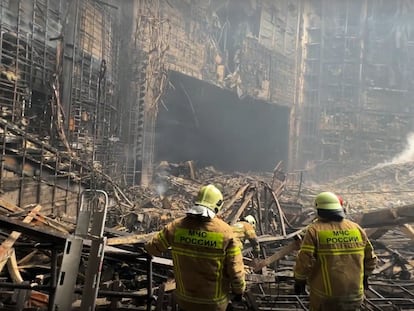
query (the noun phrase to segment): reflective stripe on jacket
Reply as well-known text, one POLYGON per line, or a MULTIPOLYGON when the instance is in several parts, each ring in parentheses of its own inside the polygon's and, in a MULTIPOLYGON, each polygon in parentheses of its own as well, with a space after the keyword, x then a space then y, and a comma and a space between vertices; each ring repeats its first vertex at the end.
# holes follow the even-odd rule
POLYGON ((304 280, 307 279, 311 293, 311 302, 317 297, 324 299, 338 298, 341 301, 360 301, 363 297, 363 275, 369 275, 375 268, 377 259, 372 246, 365 232, 358 224, 346 219, 338 222, 330 221, 325 221, 320 219, 309 225, 296 260, 296 264, 294 270, 295 278, 304 280))
POLYGON ((244 221, 240 221, 231 226, 235 237, 236 243, 240 246, 241 250, 243 250, 245 241, 249 240, 250 243, 254 250, 258 251, 261 249, 260 248, 257 236, 254 227, 249 223, 244 221))
POLYGON ((145 247, 150 254, 157 256, 171 247, 176 283, 176 297, 181 308, 185 310, 225 310, 228 303, 230 290, 237 295, 244 292, 245 288, 244 269, 243 260, 240 249, 234 242, 231 228, 228 224, 216 217, 208 220, 191 216, 187 216, 176 220, 169 224, 155 236, 145 247))

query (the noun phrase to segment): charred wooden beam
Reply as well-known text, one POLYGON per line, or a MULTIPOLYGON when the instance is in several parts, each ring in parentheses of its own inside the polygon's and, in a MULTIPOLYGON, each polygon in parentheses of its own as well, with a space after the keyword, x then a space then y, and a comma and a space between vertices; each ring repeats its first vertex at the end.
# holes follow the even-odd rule
POLYGON ((364 228, 374 228, 379 227, 401 225, 406 224, 414 221, 414 204, 409 204, 411 205, 407 205, 395 208, 384 209, 380 209, 372 211, 369 211, 363 214, 359 215, 355 217, 356 221, 364 228))
POLYGON ((64 246, 66 239, 66 235, 39 227, 35 227, 25 223, 19 220, 9 219, 11 218, 1 215, 0 216, 0 226, 5 229, 17 231, 23 234, 40 241, 46 241, 58 245, 64 246))
POLYGON ((223 212, 225 212, 230 209, 233 204, 239 199, 240 199, 249 187, 251 185, 247 184, 238 189, 236 193, 233 195, 231 199, 226 202, 225 202, 223 210, 223 212))
MULTIPOLYGON (((10 251, 14 244, 17 240, 20 237, 21 233, 16 231, 13 231, 9 236, 0 246, 0 271, 2 270, 9 256, 10 251)), ((41 207, 40 205, 37 205, 24 219, 22 222, 25 223, 29 223, 34 219, 33 215, 36 211, 40 211, 41 207)))
POLYGON ((255 190, 251 190, 245 197, 243 202, 239 208, 234 210, 234 211, 230 216, 228 220, 228 222, 232 225, 236 223, 237 222, 244 211, 245 209, 251 201, 255 194, 255 190))
POLYGON ((280 248, 272 255, 263 260, 261 260, 258 262, 253 262, 253 270, 256 272, 260 271, 263 268, 281 259, 287 255, 300 248, 300 241, 295 240, 284 246, 280 248))

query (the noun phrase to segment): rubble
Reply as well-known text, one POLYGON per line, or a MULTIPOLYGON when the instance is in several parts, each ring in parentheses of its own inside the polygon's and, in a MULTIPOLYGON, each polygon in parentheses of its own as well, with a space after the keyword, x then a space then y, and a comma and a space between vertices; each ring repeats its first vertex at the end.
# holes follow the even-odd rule
MULTIPOLYGON (((212 167, 198 168, 193 162, 175 163, 164 162, 155 170, 156 182, 149 187, 135 187, 113 190, 125 197, 110 209, 105 233, 107 237, 100 289, 96 307, 112 310, 126 308, 139 308, 151 297, 158 297, 154 306, 159 310, 164 310, 172 301, 171 293, 174 288, 171 258, 152 258, 152 275, 148 276, 148 262, 142 248, 143 244, 166 223, 185 214, 200 186, 209 182, 221 187, 225 196, 225 206, 219 216, 231 223, 247 212, 258 218, 258 230, 262 251, 261 260, 252 260, 249 245, 243 251, 247 271, 248 291, 245 304, 233 306, 235 310, 266 310, 267 306, 306 310, 308 303, 305 297, 292 296, 292 269, 299 242, 296 238, 314 216, 306 200, 311 196, 306 188, 297 196, 298 185, 289 189, 289 180, 277 164, 274 174, 230 174, 219 172, 212 167)), ((14 290, 0 296, 0 301, 6 305, 11 303, 16 295, 25 295, 25 308, 32 305, 45 310, 49 303, 48 296, 53 294, 53 283, 56 277, 60 255, 66 236, 74 232, 74 224, 42 213, 41 205, 20 208, 1 198, 0 203, 0 220, 3 230, 14 230, 0 247, 3 267, 7 261, 7 270, 3 269, 4 280, 1 286, 14 290)), ((393 208, 366 209, 365 213, 350 213, 349 217, 353 218, 366 228, 380 259, 371 284, 372 290, 365 304, 366 308, 376 308, 384 302, 384 296, 393 295, 392 306, 405 307, 401 299, 410 293, 411 281, 414 265, 413 241, 414 231, 409 224, 413 221, 412 204, 393 208)), ((80 305, 84 272, 90 247, 85 244, 75 293, 77 298, 73 305, 75 311, 80 305)), ((378 178, 379 171, 372 175, 378 178)), ((342 185, 338 182, 335 187, 342 185)))
MULTIPOLYGON (((244 252, 249 287, 245 303, 232 308, 257 310, 308 309, 307 297, 292 296, 292 267, 298 245, 298 236, 315 217, 312 200, 319 191, 331 190, 343 196, 348 215, 366 228, 381 259, 363 307, 368 310, 410 309, 413 304, 413 211, 414 190, 413 163, 397 156, 389 163, 382 163, 402 147, 406 136, 410 145, 413 116, 410 94, 413 88, 409 71, 413 63, 410 13, 414 8, 410 1, 398 0, 394 6, 385 1, 239 1, 142 0, 78 1, 44 0, 25 1, 0 0, 0 260, 0 309, 26 310, 52 310, 59 269, 67 250, 66 242, 76 234, 79 217, 79 198, 85 190, 102 191, 109 195, 105 231, 105 253, 97 309, 150 309, 162 310, 174 303, 171 294, 174 287, 171 258, 148 258, 141 246, 168 222, 185 214, 200 186, 211 182, 223 190, 226 205, 218 216, 231 224, 247 213, 256 215, 262 251, 260 260, 253 260, 248 244, 244 252), (230 170, 247 169, 268 170, 277 162, 272 173, 221 172, 212 166, 202 167, 198 161, 230 170), (156 159, 175 161, 191 160, 178 163, 162 162, 155 168, 156 159), (285 174, 283 161, 291 172, 285 174), (367 169, 373 162, 383 164, 367 169)), ((77 275, 73 308, 80 308, 88 266, 98 235, 82 232, 80 269, 77 275)))

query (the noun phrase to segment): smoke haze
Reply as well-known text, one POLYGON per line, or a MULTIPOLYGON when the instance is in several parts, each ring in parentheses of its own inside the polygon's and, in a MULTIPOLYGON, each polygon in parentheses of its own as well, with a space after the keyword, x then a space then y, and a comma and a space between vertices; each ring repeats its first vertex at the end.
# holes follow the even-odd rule
POLYGON ((414 133, 410 133, 407 138, 407 145, 405 149, 399 154, 392 159, 389 164, 400 164, 414 161, 414 133))

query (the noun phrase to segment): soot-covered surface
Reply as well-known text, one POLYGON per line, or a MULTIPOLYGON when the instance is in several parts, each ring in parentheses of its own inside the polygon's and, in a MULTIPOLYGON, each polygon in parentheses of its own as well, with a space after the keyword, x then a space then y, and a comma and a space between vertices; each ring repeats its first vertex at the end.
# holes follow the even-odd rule
POLYGON ((287 163, 288 147, 289 110, 285 107, 274 105, 247 97, 240 100, 235 92, 228 91, 207 83, 172 71, 170 77, 171 85, 163 99, 164 105, 160 105, 160 109, 157 122, 155 156, 157 161, 165 160, 175 162, 190 160, 196 160, 199 165, 212 165, 222 170, 237 171, 267 171, 272 170, 276 163, 281 160, 287 163))

